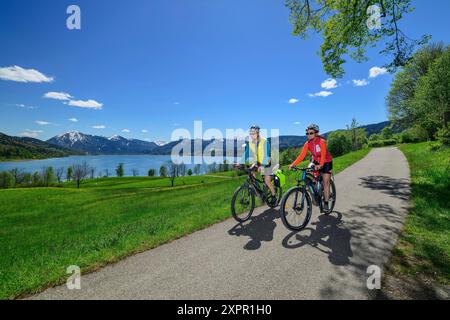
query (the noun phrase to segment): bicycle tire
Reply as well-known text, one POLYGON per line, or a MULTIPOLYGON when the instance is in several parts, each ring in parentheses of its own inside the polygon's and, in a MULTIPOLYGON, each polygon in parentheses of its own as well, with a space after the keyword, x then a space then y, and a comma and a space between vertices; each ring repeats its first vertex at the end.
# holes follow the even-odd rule
MULTIPOLYGON (((328 211, 324 211, 325 215, 328 215, 332 213, 334 209, 336 202, 337 197, 336 194, 336 188, 333 180, 331 178, 330 183, 330 197, 333 197, 333 201, 331 202, 332 204, 328 211)), ((329 203, 330 205, 330 202, 329 203)))
POLYGON ((233 216, 235 220, 242 223, 250 219, 254 210, 255 206, 255 196, 252 189, 249 186, 243 185, 236 189, 233 195, 231 202, 231 211, 233 216), (245 188, 248 192, 249 197, 250 195, 250 208, 247 214, 243 218, 238 215, 242 215, 242 213, 240 213, 236 212, 236 209, 235 204, 240 191, 244 190, 245 188))
POLYGON ((301 187, 295 186, 288 190, 282 199, 280 207, 280 213, 281 219, 285 227, 293 231, 299 231, 305 228, 308 224, 311 218, 312 214, 312 204, 311 199, 308 192, 301 187), (303 194, 305 195, 306 204, 307 208, 306 215, 304 222, 300 225, 296 226, 291 224, 288 220, 286 216, 287 215, 286 208, 286 204, 290 196, 296 192, 298 192, 300 196, 303 194))

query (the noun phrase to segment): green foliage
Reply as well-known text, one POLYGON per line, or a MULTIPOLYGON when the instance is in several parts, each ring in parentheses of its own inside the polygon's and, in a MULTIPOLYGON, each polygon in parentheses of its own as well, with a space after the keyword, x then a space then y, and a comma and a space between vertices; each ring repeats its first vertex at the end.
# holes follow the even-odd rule
POLYGON ((159 173, 160 177, 167 177, 167 170, 166 166, 162 165, 161 166, 159 170, 159 173))
POLYGON ((15 185, 15 180, 13 175, 11 172, 5 171, 7 172, 0 172, 0 188, 13 188, 15 185))
POLYGON ((73 167, 69 166, 67 169, 66 180, 71 181, 73 176, 73 167))
POLYGON ((447 126, 447 128, 440 128, 437 133, 437 137, 440 142, 444 145, 446 146, 450 146, 450 130, 447 126))
POLYGON ((395 145, 398 143, 396 139, 387 139, 385 140, 369 141, 368 146, 369 147, 373 148, 380 147, 395 145))
POLYGON ((192 176, 193 172, 192 169, 188 169, 187 174, 189 175, 187 176, 192 176))
POLYGON ((283 165, 288 165, 295 161, 300 151, 300 149, 298 148, 289 148, 281 152, 280 157, 280 164, 283 165))
POLYGON ((334 77, 341 77, 344 73, 343 65, 347 55, 358 62, 367 60, 365 53, 366 47, 373 47, 380 41, 384 41, 384 49, 380 52, 392 56, 392 61, 388 67, 393 70, 398 67, 405 65, 410 58, 415 47, 427 43, 430 37, 424 36, 418 40, 413 40, 408 37, 398 28, 399 22, 404 15, 412 11, 409 0, 355 0, 285 0, 285 4, 290 10, 290 20, 293 25, 293 34, 306 38, 310 31, 323 34, 323 40, 320 53, 325 72, 334 77), (368 12, 370 5, 377 5, 383 18, 380 28, 368 28, 368 22, 372 16, 368 12))
POLYGON ((443 132, 445 141, 445 133, 448 127, 448 122, 450 119, 450 47, 447 47, 443 54, 435 60, 429 69, 427 74, 420 78, 418 82, 414 97, 414 103, 415 113, 419 124, 426 129, 431 137, 435 137, 440 128, 444 128, 443 132))
POLYGON ((391 139, 393 136, 392 127, 390 126, 383 128, 381 132, 380 137, 384 140, 391 139))
POLYGON ((352 146, 349 138, 349 134, 345 131, 336 131, 331 133, 330 133, 327 139, 327 145, 328 149, 333 156, 334 157, 342 156, 343 155, 350 152, 352 148, 352 146))
POLYGON ((156 172, 154 169, 149 169, 148 172, 148 176, 151 177, 155 176, 156 172))
MULTIPOLYGON (((410 62, 399 72, 396 75, 386 100, 390 119, 398 128, 405 129, 419 125, 427 130, 428 139, 433 139, 436 132, 442 124, 436 124, 437 115, 439 110, 445 109, 445 104, 438 104, 442 101, 439 90, 447 91, 449 81, 448 76, 449 64, 445 64, 449 57, 440 59, 444 54, 448 56, 449 47, 441 43, 437 43, 422 48, 416 52, 410 62), (438 63, 441 70, 437 70, 436 63, 438 63)), ((446 99, 448 109, 448 94, 446 94, 446 99)))
POLYGON ((427 133, 422 127, 418 126, 413 126, 413 127, 406 130, 397 135, 396 135, 398 142, 403 143, 413 143, 427 141, 428 134, 427 133))
POLYGON ((123 177, 124 175, 124 165, 125 164, 121 163, 117 166, 116 171, 116 175, 119 177, 123 177))

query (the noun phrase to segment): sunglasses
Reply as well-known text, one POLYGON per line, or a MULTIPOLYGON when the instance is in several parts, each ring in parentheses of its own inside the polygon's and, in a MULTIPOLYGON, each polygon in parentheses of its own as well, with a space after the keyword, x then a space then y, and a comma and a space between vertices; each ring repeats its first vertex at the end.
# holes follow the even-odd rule
POLYGON ((310 136, 315 135, 315 132, 308 132, 307 135, 310 136))

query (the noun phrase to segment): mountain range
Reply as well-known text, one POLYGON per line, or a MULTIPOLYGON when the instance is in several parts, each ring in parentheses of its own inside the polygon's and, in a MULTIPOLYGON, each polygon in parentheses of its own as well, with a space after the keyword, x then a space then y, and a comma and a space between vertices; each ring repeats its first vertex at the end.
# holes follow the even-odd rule
POLYGON ((63 157, 73 155, 78 155, 83 153, 74 150, 65 148, 36 139, 28 137, 14 137, 1 133, 0 134, 0 159, 4 160, 13 159, 40 159, 56 157, 63 157))
MULTIPOLYGON (((94 155, 105 154, 141 154, 164 155, 170 155, 174 146, 180 143, 182 140, 172 141, 167 143, 159 141, 152 142, 135 139, 129 139, 116 135, 109 137, 98 136, 80 133, 82 132, 72 131, 54 137, 44 142, 37 139, 21 137, 11 137, 0 133, 0 158, 6 159, 17 158, 33 159, 37 158, 54 157, 60 157, 77 154, 90 154, 94 155)), ((306 136, 285 135, 279 137, 279 143, 280 151, 293 147, 300 147, 306 140, 306 136)), ((359 127, 365 129, 368 135, 381 132, 382 129, 390 125, 389 121, 359 127)), ((201 140, 202 150, 207 146, 211 145, 214 140, 201 140)), ((225 152, 227 141, 223 140, 214 142, 220 146, 221 143, 225 152)), ((191 139, 190 143, 193 151, 195 141, 191 139)), ((235 150, 237 149, 236 142, 232 141, 235 150)), ((322 135, 328 136, 329 132, 322 135)))

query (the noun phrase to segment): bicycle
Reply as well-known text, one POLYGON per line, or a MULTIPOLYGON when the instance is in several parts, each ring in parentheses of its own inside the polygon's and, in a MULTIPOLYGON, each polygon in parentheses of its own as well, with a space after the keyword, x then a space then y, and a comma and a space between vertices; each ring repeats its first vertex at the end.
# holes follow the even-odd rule
POLYGON ((246 172, 248 176, 245 182, 235 190, 231 202, 231 209, 233 217, 239 222, 244 222, 250 219, 255 207, 255 194, 259 197, 263 203, 266 203, 269 207, 274 208, 278 206, 282 195, 282 189, 276 181, 276 176, 273 176, 273 184, 276 192, 275 195, 275 200, 270 190, 267 186, 264 181, 257 179, 253 173, 258 169, 251 168, 242 165, 237 167, 237 168, 246 172))
POLYGON ((309 168, 294 168, 291 170, 298 172, 302 172, 301 176, 296 175, 297 185, 288 190, 281 201, 280 210, 280 215, 283 223, 289 230, 298 231, 304 229, 310 221, 312 213, 312 204, 319 206, 321 213, 330 214, 334 209, 336 201, 336 189, 334 181, 334 175, 330 181, 330 187, 329 208, 326 212, 323 207, 324 197, 323 191, 322 176, 316 170, 309 168), (298 223, 294 222, 298 219, 298 223))

